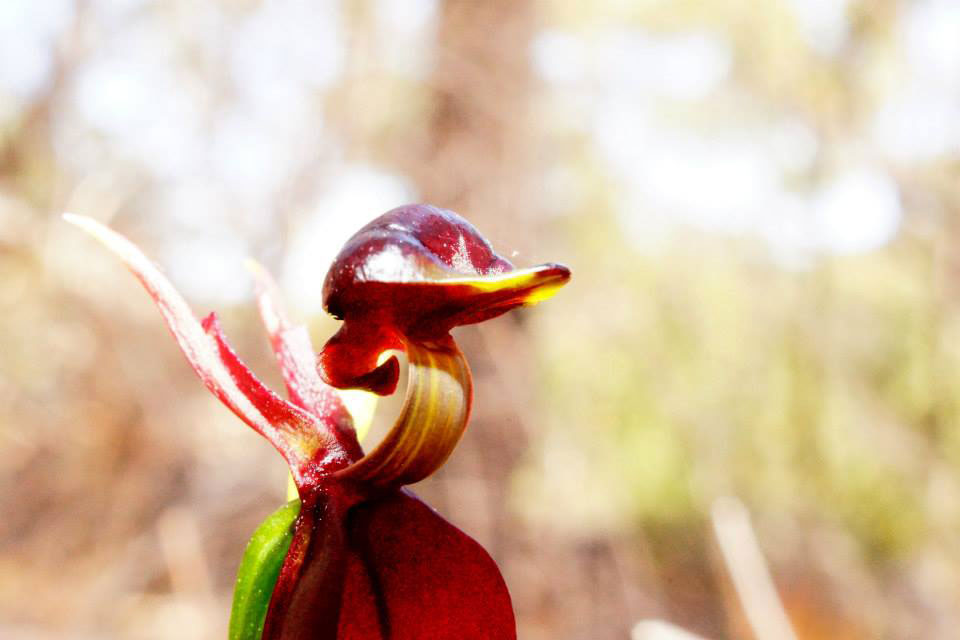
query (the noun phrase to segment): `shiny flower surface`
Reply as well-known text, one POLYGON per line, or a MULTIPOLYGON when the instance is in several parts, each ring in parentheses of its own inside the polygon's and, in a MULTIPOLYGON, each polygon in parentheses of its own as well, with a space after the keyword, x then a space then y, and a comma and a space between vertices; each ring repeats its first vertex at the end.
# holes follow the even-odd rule
POLYGON ((403 487, 434 472, 451 453, 467 424, 473 396, 469 366, 448 332, 455 326, 480 321, 546 297, 569 279, 569 270, 557 264, 518 270, 498 255, 470 224, 452 212, 424 205, 411 205, 388 212, 359 231, 337 257, 324 282, 325 308, 345 322, 316 357, 305 327, 291 323, 284 312, 271 279, 260 269, 255 269, 259 309, 286 386, 287 400, 265 387, 229 346, 214 313, 199 322, 170 282, 131 242, 93 220, 67 214, 66 218, 101 241, 125 262, 151 295, 189 363, 210 391, 278 450, 288 464, 300 498, 272 514, 252 538, 239 571, 230 631, 231 640, 266 638, 375 639, 515 638, 516 633, 510 596, 495 563, 482 548, 403 487), (400 370, 396 355, 381 360, 389 349, 406 352, 410 378, 402 411, 383 442, 364 455, 348 411, 332 386, 365 388, 382 394, 394 391, 400 370))

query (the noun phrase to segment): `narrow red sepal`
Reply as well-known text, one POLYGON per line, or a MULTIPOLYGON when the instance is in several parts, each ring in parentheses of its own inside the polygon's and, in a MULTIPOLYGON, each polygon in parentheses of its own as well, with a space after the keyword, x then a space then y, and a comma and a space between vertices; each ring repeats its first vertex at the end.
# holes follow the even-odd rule
MULTIPOLYGON (((263 384, 241 360, 227 342, 215 313, 211 313, 202 322, 203 329, 215 340, 221 361, 242 393, 258 410, 270 424, 271 430, 262 434, 277 448, 287 461, 299 487, 310 480, 315 481, 316 473, 342 467, 349 462, 328 431, 320 425, 313 415, 283 399, 263 384)), ((214 389, 214 394, 232 409, 231 400, 214 389)))
POLYGON ((349 461, 341 452, 332 446, 336 442, 326 428, 309 414, 275 395, 261 383, 231 349, 213 317, 209 317, 204 326, 199 322, 187 303, 168 279, 135 245, 119 234, 90 218, 66 214, 65 219, 93 236, 119 257, 140 281, 156 304, 165 322, 190 365, 208 389, 249 426, 266 438, 286 459, 298 483, 307 482, 307 476, 313 476, 317 459, 332 467, 342 466, 349 461))
POLYGON ((307 328, 290 321, 283 306, 280 294, 274 281, 262 267, 251 261, 248 265, 255 282, 258 308, 273 351, 280 367, 290 401, 305 410, 324 423, 328 430, 337 440, 340 448, 351 458, 359 458, 362 454, 351 416, 335 389, 322 380, 317 371, 315 354, 307 328))

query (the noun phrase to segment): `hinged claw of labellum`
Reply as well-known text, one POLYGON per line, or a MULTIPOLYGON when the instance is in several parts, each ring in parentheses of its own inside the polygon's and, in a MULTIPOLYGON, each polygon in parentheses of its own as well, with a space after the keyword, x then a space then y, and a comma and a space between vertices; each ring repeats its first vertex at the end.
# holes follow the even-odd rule
POLYGON ((316 357, 306 329, 286 318, 271 280, 262 269, 255 269, 258 305, 286 386, 287 400, 263 385, 230 347, 214 314, 199 322, 170 282, 131 242, 93 220, 68 214, 66 218, 104 243, 127 264, 152 296, 186 358, 209 390, 277 449, 287 462, 300 497, 267 518, 251 539, 239 571, 230 628, 230 639, 380 639, 515 638, 511 600, 495 563, 482 548, 403 487, 433 473, 449 456, 466 427, 472 400, 471 374, 449 331, 455 326, 478 322, 548 297, 569 279, 569 270, 553 263, 519 271, 497 254, 470 224, 452 212, 425 205, 408 205, 391 211, 370 223, 349 240, 334 262, 323 285, 325 308, 344 323, 316 357), (406 352, 410 379, 401 413, 381 444, 365 455, 357 438, 350 415, 334 388, 362 388, 386 395, 396 388, 400 363, 388 350, 406 352))

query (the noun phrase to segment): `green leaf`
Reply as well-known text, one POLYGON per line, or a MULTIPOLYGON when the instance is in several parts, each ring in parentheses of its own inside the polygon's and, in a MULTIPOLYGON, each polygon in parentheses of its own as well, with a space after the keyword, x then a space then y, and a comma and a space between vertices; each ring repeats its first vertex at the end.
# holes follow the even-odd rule
POLYGON ((281 568, 292 541, 293 525, 300 511, 300 500, 291 501, 270 515, 256 530, 247 545, 238 572, 229 627, 229 640, 260 640, 268 608, 281 568))

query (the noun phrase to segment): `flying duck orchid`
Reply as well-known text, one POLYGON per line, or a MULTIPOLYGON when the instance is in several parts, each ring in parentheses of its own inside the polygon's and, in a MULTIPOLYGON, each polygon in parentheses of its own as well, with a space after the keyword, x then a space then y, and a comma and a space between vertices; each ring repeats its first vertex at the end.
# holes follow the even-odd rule
POLYGON ((167 278, 133 243, 92 219, 66 214, 66 219, 92 235, 125 262, 150 294, 188 361, 210 391, 278 450, 289 466, 298 497, 268 517, 250 540, 239 570, 230 625, 230 640, 318 639, 322 640, 507 639, 517 637, 508 590, 495 563, 480 545, 445 520, 404 487, 431 475, 450 455, 466 427, 472 403, 471 373, 450 332, 453 327, 492 318, 516 307, 544 300, 570 279, 569 269, 555 263, 519 270, 495 253, 474 227, 455 213, 425 205, 409 205, 389 211, 350 238, 329 270, 323 286, 324 308, 344 323, 316 356, 305 327, 291 322, 282 307, 275 285, 263 269, 253 268, 259 309, 286 387, 286 400, 262 384, 228 344, 214 313, 199 321, 167 278), (381 443, 367 454, 360 445, 351 416, 336 389, 360 388, 384 395, 396 390, 400 363, 392 351, 405 351, 410 374, 402 411, 381 443))

